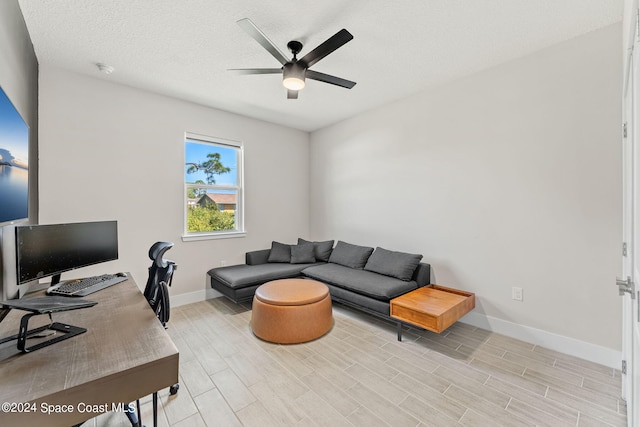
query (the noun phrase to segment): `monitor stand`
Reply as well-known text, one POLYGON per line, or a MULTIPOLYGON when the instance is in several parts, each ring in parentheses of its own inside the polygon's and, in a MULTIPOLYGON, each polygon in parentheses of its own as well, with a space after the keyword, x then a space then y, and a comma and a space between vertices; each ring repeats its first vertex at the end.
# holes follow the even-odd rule
POLYGON ((49 287, 51 287, 56 285, 59 283, 60 283, 61 278, 61 274, 56 274, 51 277, 51 281, 49 285, 49 287))
MULTIPOLYGON (((52 321, 52 312, 67 311, 89 307, 98 303, 81 299, 71 299, 63 297, 44 297, 0 302, 0 322, 4 319, 12 308, 31 312, 22 316, 18 334, 0 339, 0 344, 17 339, 18 340, 17 347, 21 352, 25 353, 39 349, 86 332, 87 329, 52 321), (28 323, 32 316, 48 314, 51 324, 28 330, 28 323), (45 331, 52 331, 51 335, 56 335, 52 338, 29 347, 26 347, 27 338, 44 332, 45 331), (58 336, 57 332, 64 333, 58 336)), ((50 334, 40 336, 45 337, 50 334)))
POLYGON ((86 329, 56 322, 30 330, 28 330, 28 321, 33 316, 38 315, 38 313, 30 313, 21 318, 19 333, 5 338, 0 339, 0 344, 17 339, 18 340, 17 347, 21 352, 26 353, 51 345, 58 342, 86 332, 86 329), (48 340, 39 343, 32 346, 26 347, 26 341, 28 337, 42 332, 48 330, 55 332, 61 332, 65 334, 61 335, 58 335, 48 340))

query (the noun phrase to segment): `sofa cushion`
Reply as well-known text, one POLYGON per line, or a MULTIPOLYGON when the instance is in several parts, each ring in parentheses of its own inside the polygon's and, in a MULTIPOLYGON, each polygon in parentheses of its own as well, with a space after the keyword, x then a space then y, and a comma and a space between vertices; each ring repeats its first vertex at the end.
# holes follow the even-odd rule
POLYGON ((291 245, 279 243, 273 240, 270 253, 268 258, 268 262, 273 263, 289 263, 291 260, 291 245))
MULTIPOLYGON (((317 261, 328 262, 333 249, 334 240, 330 240, 328 241, 312 242, 314 246, 314 255, 317 261)), ((305 239, 298 238, 298 244, 305 243, 309 243, 305 239)))
POLYGON ((325 283, 329 289, 332 300, 361 310, 377 312, 384 315, 389 316, 390 312, 389 307, 389 301, 383 301, 361 294, 327 283, 325 283))
POLYGON ((391 277, 368 271, 355 269, 332 263, 306 267, 302 272, 305 276, 365 295, 383 301, 387 301, 417 288, 416 281, 405 281, 391 277))
POLYGON ((364 270, 370 271, 388 276, 397 278, 401 280, 408 281, 412 279, 413 274, 421 260, 423 256, 418 254, 411 254, 402 252, 390 251, 380 247, 377 247, 373 254, 369 257, 365 266, 364 270))
POLYGON ((300 243, 297 245, 291 245, 291 264, 311 263, 315 263, 316 259, 314 253, 314 244, 310 242, 300 243))
POLYGON ((299 277, 302 270, 314 264, 267 263, 266 264, 250 265, 238 265, 214 268, 208 271, 208 275, 217 281, 231 288, 241 288, 274 280, 288 278, 299 277))
POLYGON ((367 260, 374 250, 373 248, 369 247, 359 246, 343 242, 344 241, 338 241, 335 248, 333 250, 329 259, 329 263, 337 264, 355 269, 362 269, 366 264, 367 260))

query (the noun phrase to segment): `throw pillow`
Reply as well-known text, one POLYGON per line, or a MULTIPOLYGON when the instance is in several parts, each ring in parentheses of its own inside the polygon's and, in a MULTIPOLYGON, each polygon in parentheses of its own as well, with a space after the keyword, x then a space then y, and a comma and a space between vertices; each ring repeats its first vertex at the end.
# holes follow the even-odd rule
MULTIPOLYGON (((313 242, 314 248, 314 256, 317 261, 328 262, 334 245, 334 240, 328 240, 330 241, 313 242)), ((305 243, 311 243, 303 239, 298 238, 298 244, 305 243)))
POLYGON ((273 240, 268 260, 269 263, 274 263, 278 262, 285 263, 290 263, 291 259, 291 245, 284 244, 274 241, 273 240))
POLYGON ((314 243, 307 242, 296 245, 291 245, 291 263, 294 264, 311 263, 315 263, 316 259, 314 255, 314 243))
POLYGON ((329 262, 356 269, 363 269, 369 257, 372 253, 374 249, 370 247, 359 246, 343 242, 344 241, 338 241, 329 258, 329 262))
POLYGON ((399 279, 405 281, 410 281, 415 271, 423 256, 418 254, 413 254, 391 251, 378 247, 369 258, 363 270, 370 271, 399 279))

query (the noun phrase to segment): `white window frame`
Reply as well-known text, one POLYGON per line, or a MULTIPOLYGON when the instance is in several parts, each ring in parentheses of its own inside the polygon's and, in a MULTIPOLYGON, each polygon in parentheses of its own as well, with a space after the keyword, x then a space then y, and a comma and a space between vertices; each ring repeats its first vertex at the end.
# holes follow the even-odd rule
POLYGON ((183 198, 183 230, 182 241, 195 241, 213 239, 233 238, 246 237, 246 232, 244 226, 244 148, 242 142, 221 138, 186 132, 183 143, 183 154, 182 171, 184 189, 183 198), (229 185, 207 184, 201 185, 188 184, 184 178, 184 168, 186 161, 186 145, 187 141, 201 142, 224 147, 230 147, 238 150, 237 181, 237 186, 229 185), (187 196, 189 187, 224 190, 233 190, 237 191, 235 218, 236 230, 200 232, 187 232, 188 200, 187 196))

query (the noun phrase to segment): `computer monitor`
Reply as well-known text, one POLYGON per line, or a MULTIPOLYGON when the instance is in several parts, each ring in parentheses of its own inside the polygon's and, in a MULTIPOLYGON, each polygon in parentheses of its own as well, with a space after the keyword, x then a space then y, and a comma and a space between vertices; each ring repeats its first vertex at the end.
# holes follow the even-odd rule
POLYGON ((51 286, 58 284, 62 273, 83 267, 118 259, 117 221, 104 221, 100 222, 69 223, 65 224, 16 226, 16 247, 17 281, 19 285, 38 279, 52 276, 51 286))

